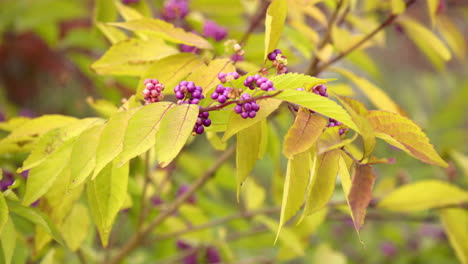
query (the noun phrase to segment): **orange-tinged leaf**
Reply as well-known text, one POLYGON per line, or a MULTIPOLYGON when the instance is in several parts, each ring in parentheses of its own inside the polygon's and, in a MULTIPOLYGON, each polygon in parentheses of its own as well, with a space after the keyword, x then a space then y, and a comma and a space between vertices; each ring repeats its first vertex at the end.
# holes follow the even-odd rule
POLYGON ((389 138, 397 141, 400 145, 396 147, 404 147, 401 149, 414 157, 426 163, 436 165, 443 167, 447 167, 448 165, 437 153, 427 137, 422 131, 420 127, 416 125, 413 121, 403 116, 393 113, 382 111, 369 111, 367 117, 372 126, 373 127, 377 137, 381 138, 390 144, 394 143, 389 138))
POLYGON ((283 153, 287 158, 291 158, 295 155, 303 152, 309 149, 317 140, 321 134, 327 123, 326 119, 321 116, 317 114, 311 114, 307 109, 301 109, 298 113, 296 117, 295 121, 287 133, 284 140, 283 147, 283 153))
POLYGON ((339 167, 338 163, 340 156, 339 150, 333 150, 318 156, 316 170, 311 177, 311 180, 308 189, 305 205, 304 212, 304 216, 311 214, 323 208, 327 203, 330 199, 333 194, 337 175, 339 167))
POLYGON ((372 127, 369 121, 365 118, 368 112, 364 105, 357 100, 346 97, 337 96, 338 100, 340 101, 351 116, 353 120, 358 127, 363 140, 364 148, 363 158, 368 157, 373 151, 375 147, 376 143, 376 137, 372 127))
POLYGON ((176 28, 170 23, 157 19, 145 18, 134 20, 125 22, 115 23, 108 23, 108 24, 119 27, 134 31, 151 32, 156 34, 160 37, 171 42, 180 43, 193 46, 204 49, 212 49, 211 45, 208 41, 201 37, 193 33, 187 32, 180 28, 176 28))
POLYGON ((370 202, 372 194, 372 188, 376 177, 373 172, 372 167, 368 165, 357 165, 355 168, 350 190, 348 196, 349 206, 351 207, 351 211, 355 229, 359 232, 365 216, 366 210, 370 202))

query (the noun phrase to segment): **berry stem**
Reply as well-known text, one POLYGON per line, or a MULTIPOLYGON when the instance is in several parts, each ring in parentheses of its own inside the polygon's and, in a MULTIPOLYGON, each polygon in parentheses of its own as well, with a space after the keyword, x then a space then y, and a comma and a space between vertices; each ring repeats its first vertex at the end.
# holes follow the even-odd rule
POLYGON ((249 99, 245 100, 236 100, 225 102, 225 103, 214 106, 204 108, 200 108, 199 112, 201 113, 203 112, 214 111, 219 110, 227 106, 232 104, 243 103, 247 103, 263 99, 275 97, 283 91, 280 90, 273 94, 259 96, 257 97, 253 97, 249 99))

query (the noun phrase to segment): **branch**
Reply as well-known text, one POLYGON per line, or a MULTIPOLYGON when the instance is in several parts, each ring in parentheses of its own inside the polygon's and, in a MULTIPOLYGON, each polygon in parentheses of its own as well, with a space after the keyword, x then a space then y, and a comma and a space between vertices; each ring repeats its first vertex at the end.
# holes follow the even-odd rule
POLYGON ((216 172, 222 165, 225 162, 233 155, 235 148, 231 147, 226 151, 222 154, 212 167, 207 170, 196 182, 192 184, 188 190, 180 196, 172 203, 168 206, 166 210, 159 215, 145 228, 141 230, 136 232, 120 250, 116 256, 110 260, 107 264, 117 264, 121 261, 131 252, 144 242, 145 238, 153 231, 153 229, 163 222, 169 217, 174 214, 183 203, 192 195, 199 189, 204 186, 206 182, 214 176, 216 172))
MULTIPOLYGON (((386 27, 392 24, 398 16, 397 14, 392 14, 386 18, 379 26, 367 35, 361 40, 344 51, 343 51, 335 57, 326 62, 316 69, 311 69, 309 68, 308 74, 314 76, 318 75, 320 73, 329 66, 334 63, 338 61, 352 52, 358 48, 373 37, 380 31, 386 27)), ((407 8, 413 4, 416 0, 409 0, 409 1, 405 3, 407 8)))
POLYGON ((200 108, 199 112, 201 113, 202 112, 214 111, 219 110, 229 105, 237 103, 247 103, 259 100, 273 97, 281 93, 283 91, 281 90, 273 94, 268 95, 264 95, 256 97, 251 98, 246 100, 236 100, 225 102, 225 103, 209 107, 204 108, 200 108))
POLYGON ((157 237, 150 242, 154 242, 176 237, 201 230, 212 227, 220 225, 237 219, 253 217, 253 216, 265 214, 272 214, 280 212, 281 207, 271 207, 273 208, 268 208, 251 211, 239 212, 228 216, 213 220, 203 224, 189 227, 185 229, 169 233, 164 234, 157 237))
POLYGON ((248 39, 253 32, 258 26, 265 16, 268 6, 268 1, 264 0, 262 0, 260 8, 259 7, 258 12, 256 15, 253 19, 251 19, 248 30, 245 32, 239 44, 242 46, 246 44, 248 39))
POLYGON ((142 196, 140 202, 140 211, 138 221, 138 227, 142 226, 142 225, 147 214, 146 205, 146 196, 149 184, 150 184, 150 176, 151 172, 150 167, 150 156, 149 151, 147 151, 145 157, 145 176, 143 188, 142 192, 142 196))
MULTIPOLYGON (((328 43, 329 43, 331 36, 331 32, 336 21, 338 17, 339 10, 340 10, 342 6, 344 1, 340 0, 337 5, 328 23, 328 27, 323 38, 317 47, 317 52, 318 52, 328 43)), ((307 71, 309 73, 314 72, 320 60, 318 56, 317 57, 317 53, 313 60, 310 64, 307 71)))

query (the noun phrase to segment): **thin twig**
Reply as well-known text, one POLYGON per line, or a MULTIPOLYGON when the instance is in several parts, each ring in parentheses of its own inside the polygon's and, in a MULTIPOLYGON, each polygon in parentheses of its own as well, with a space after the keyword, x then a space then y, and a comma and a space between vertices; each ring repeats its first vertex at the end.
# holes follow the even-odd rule
POLYGON ((159 225, 176 212, 181 205, 192 195, 199 189, 204 186, 207 181, 213 177, 218 169, 233 155, 235 149, 234 145, 222 154, 212 167, 207 170, 197 181, 193 183, 187 191, 180 196, 172 203, 168 205, 167 209, 159 215, 146 227, 141 230, 136 232, 128 241, 118 252, 118 254, 111 259, 107 264, 117 264, 121 261, 131 252, 144 242, 144 241, 149 234, 152 233, 153 229, 159 225))
POLYGON ((152 242, 154 242, 162 240, 176 237, 190 233, 205 229, 216 226, 238 219, 252 217, 257 215, 266 214, 272 214, 280 212, 280 207, 271 207, 273 208, 268 208, 251 211, 245 211, 236 213, 228 216, 213 220, 203 224, 195 226, 188 227, 188 228, 170 233, 163 234, 155 238, 152 242))
POLYGON ((227 106, 232 104, 243 103, 247 103, 263 99, 271 98, 274 97, 282 92, 282 90, 280 90, 273 94, 259 96, 257 97, 253 97, 249 99, 243 100, 240 99, 238 100, 229 101, 222 104, 217 105, 209 107, 204 108, 200 108, 199 112, 201 113, 202 112, 214 111, 219 110, 227 106))
POLYGON ((261 5, 257 13, 250 22, 249 27, 241 39, 240 44, 242 46, 243 46, 247 43, 248 39, 255 29, 258 27, 265 16, 268 6, 269 6, 268 1, 264 0, 262 0, 260 4, 261 5))
MULTIPOLYGON (((388 26, 392 24, 398 16, 397 14, 391 14, 376 28, 362 39, 358 42, 339 54, 335 57, 324 63, 319 67, 315 69, 309 68, 308 74, 314 76, 318 75, 320 73, 329 66, 334 63, 338 61, 352 52, 358 48, 366 42, 372 38, 383 29, 388 26)), ((406 4, 407 8, 413 4, 416 0, 409 0, 406 4)))
POLYGON ((361 164, 361 161, 359 160, 355 157, 349 152, 344 148, 344 146, 339 149, 341 150, 347 155, 357 164, 361 164))
MULTIPOLYGON (((340 10, 342 6, 344 1, 340 0, 337 5, 332 15, 329 20, 327 29, 320 43, 318 44, 317 49, 317 53, 329 42, 331 37, 331 33, 333 29, 333 27, 338 17, 339 11, 340 10)), ((309 66, 307 72, 314 72, 317 66, 320 61, 318 54, 316 54, 309 66)))
POLYGON ((147 151, 145 157, 145 175, 143 187, 142 194, 140 202, 140 210, 138 222, 138 227, 142 226, 142 225, 147 214, 146 205, 146 196, 149 185, 151 181, 150 178, 151 171, 150 166, 150 151, 147 151))

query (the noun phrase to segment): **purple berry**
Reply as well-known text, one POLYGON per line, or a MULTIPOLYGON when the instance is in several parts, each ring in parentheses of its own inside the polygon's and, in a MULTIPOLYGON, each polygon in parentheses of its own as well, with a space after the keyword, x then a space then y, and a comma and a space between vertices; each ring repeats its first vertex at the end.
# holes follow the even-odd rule
POLYGON ((164 5, 162 13, 163 19, 167 21, 171 21, 177 19, 183 19, 188 14, 189 10, 188 1, 184 0, 168 0, 170 1, 166 1, 165 5, 164 5))
POLYGON ((249 113, 244 111, 244 112, 241 113, 241 117, 244 119, 248 118, 249 117, 249 113))
POLYGON ((202 112, 201 117, 204 118, 208 118, 209 116, 209 112, 202 112))
POLYGON ((143 83, 146 87, 142 92, 145 100, 145 104, 147 104, 161 101, 164 97, 165 96, 161 93, 164 89, 164 85, 160 83, 157 79, 146 79, 143 83))
POLYGON ((218 102, 222 104, 223 103, 225 103, 227 99, 226 96, 222 95, 218 97, 218 102))
POLYGON ((390 257, 395 257, 397 253, 397 249, 393 243, 388 241, 387 242, 383 242, 380 246, 380 248, 383 254, 387 257, 392 258, 390 257))
POLYGON ((196 133, 199 134, 203 134, 204 130, 204 127, 202 126, 198 126, 196 130, 196 133))
POLYGON ((217 264, 221 263, 221 257, 218 250, 214 247, 208 247, 206 251, 206 260, 208 264, 217 264))
MULTIPOLYGON (((187 185, 181 185, 177 193, 177 196, 180 196, 187 192, 189 190, 189 186, 187 185)), ((196 203, 196 199, 194 195, 191 195, 186 201, 191 204, 195 204, 196 203)), ((199 126, 202 127, 203 129, 203 126, 199 126)))
POLYGON ((256 112, 254 111, 250 111, 248 114, 250 118, 254 118, 256 116, 256 112))
POLYGON ((238 106, 237 104, 234 108, 234 112, 238 114, 242 113, 242 106, 238 104, 238 106))
POLYGON ((192 248, 192 246, 186 242, 182 240, 177 240, 176 243, 177 248, 184 250, 192 248))
POLYGON ((251 104, 252 108, 253 111, 258 112, 260 108, 260 107, 256 102, 252 102, 251 104))
POLYGON ((252 107, 250 103, 245 103, 243 106, 243 107, 245 111, 249 111, 253 108, 252 107))
POLYGON ((203 122, 203 126, 208 127, 211 125, 211 120, 209 119, 205 119, 203 122))
POLYGON ((151 200, 151 203, 155 206, 161 205, 163 202, 159 195, 156 195, 156 194, 152 196, 150 200, 151 200))
POLYGON ((213 38, 218 42, 222 40, 227 37, 227 32, 226 28, 223 27, 218 25, 214 22, 209 20, 207 20, 204 25, 203 28, 203 33, 205 37, 211 37, 213 38))
POLYGON ((0 190, 3 191, 7 190, 9 186, 11 186, 14 182, 14 178, 13 173, 10 172, 6 170, 2 169, 3 171, 3 177, 0 181, 0 190))
POLYGON ((211 97, 214 101, 215 100, 219 97, 219 94, 215 92, 214 91, 211 95, 211 97))

